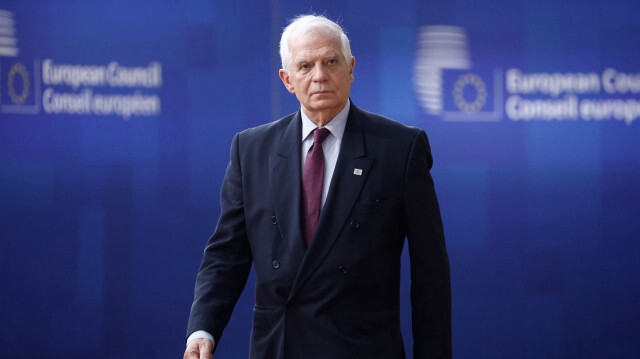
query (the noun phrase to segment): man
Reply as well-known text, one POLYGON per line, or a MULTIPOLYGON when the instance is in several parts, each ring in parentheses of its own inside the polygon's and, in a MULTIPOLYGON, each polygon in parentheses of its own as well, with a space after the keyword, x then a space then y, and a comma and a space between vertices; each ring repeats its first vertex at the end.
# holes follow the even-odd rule
POLYGON ((351 55, 349 41, 340 26, 321 16, 300 16, 283 31, 280 47, 282 62, 280 76, 285 86, 300 101, 300 111, 275 122, 241 132, 233 138, 229 163, 221 191, 221 215, 215 231, 207 245, 197 279, 194 299, 188 326, 188 342, 184 358, 210 358, 245 284, 253 261, 256 278, 256 296, 250 346, 250 358, 281 359, 404 358, 399 313, 400 256, 406 236, 409 244, 412 283, 411 292, 414 344, 414 358, 451 358, 450 287, 449 266, 438 205, 430 172, 432 160, 425 132, 359 109, 349 99, 355 61, 351 55))

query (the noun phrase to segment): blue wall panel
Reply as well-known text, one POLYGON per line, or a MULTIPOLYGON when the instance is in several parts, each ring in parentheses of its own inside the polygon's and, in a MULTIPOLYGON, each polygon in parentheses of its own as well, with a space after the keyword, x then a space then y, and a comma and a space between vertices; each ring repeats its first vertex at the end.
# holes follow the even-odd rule
MULTIPOLYGON (((280 84, 278 46, 280 31, 294 15, 314 11, 341 22, 350 37, 356 64, 351 99, 357 105, 427 131, 434 157, 433 175, 441 206, 452 269, 454 355, 459 358, 640 358, 640 160, 640 26, 637 0, 397 1, 392 5, 384 1, 225 1, 211 0, 167 1, 5 1, 0 4, 0 167, 0 358, 180 358, 201 253, 219 218, 219 192, 234 134, 296 111, 299 103, 280 84), (72 78, 52 80, 51 64, 77 69, 107 68, 115 63, 125 70, 159 67, 155 82, 126 85, 105 82, 72 84, 72 78), (89 96, 83 111, 53 107, 50 96, 89 96), (157 101, 158 108, 147 113, 122 114, 139 98, 157 101), (584 92, 573 79, 594 74, 597 88, 584 92), (563 103, 563 114, 531 113, 553 103, 563 103), (110 113, 102 114, 97 101, 111 101, 110 113), (630 87, 609 93, 607 85, 625 85, 630 87), (603 74, 612 70, 620 75, 611 81, 603 74), (461 82, 466 74, 475 76, 473 82, 461 82), (525 76, 514 81, 513 70, 525 76)), ((252 274, 216 352, 216 358, 247 357, 254 291, 252 274)), ((403 252, 401 321, 408 353, 411 358, 408 254, 403 252)))

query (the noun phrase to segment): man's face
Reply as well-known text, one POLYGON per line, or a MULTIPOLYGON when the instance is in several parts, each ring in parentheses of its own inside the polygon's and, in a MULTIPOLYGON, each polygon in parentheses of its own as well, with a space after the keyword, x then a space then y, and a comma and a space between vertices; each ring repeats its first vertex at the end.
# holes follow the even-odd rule
POLYGON ((353 81, 353 70, 355 62, 354 57, 348 63, 342 53, 340 40, 322 34, 310 35, 291 40, 289 45, 292 56, 292 63, 288 73, 280 69, 280 76, 288 91, 295 94, 307 116, 315 122, 319 120, 323 125, 335 116, 345 105, 349 96, 350 86, 353 81))

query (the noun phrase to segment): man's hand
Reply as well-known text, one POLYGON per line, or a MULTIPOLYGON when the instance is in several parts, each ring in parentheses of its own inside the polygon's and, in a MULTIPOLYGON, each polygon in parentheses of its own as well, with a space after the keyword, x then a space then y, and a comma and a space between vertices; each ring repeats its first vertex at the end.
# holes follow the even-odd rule
POLYGON ((189 343, 185 351, 183 359, 213 359, 212 356, 213 345, 211 341, 207 339, 195 339, 189 343))

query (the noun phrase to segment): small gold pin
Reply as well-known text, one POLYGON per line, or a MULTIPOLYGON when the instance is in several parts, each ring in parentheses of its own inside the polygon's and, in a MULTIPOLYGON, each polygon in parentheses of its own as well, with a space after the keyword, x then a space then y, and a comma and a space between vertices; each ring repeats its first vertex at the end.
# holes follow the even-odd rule
POLYGON ((358 176, 362 175, 362 169, 355 168, 353 173, 354 175, 358 175, 358 176))

